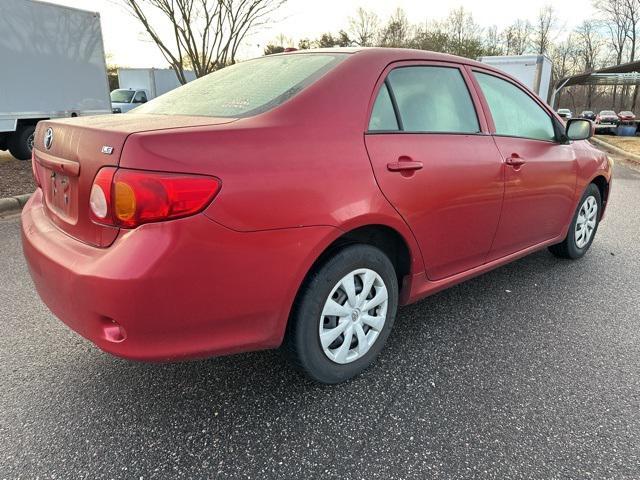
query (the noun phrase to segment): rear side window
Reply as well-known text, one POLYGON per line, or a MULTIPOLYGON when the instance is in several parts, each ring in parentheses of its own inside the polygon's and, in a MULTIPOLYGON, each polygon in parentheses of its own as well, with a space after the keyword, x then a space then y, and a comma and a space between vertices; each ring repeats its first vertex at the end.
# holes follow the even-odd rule
POLYGON ((311 84, 345 58, 348 54, 294 54, 292 55, 267 56, 226 67, 169 92, 135 109, 134 113, 223 117, 246 117, 262 113, 283 103, 311 84))
POLYGON ((402 130, 408 132, 457 133, 476 133, 480 130, 474 106, 469 92, 460 71, 455 68, 445 67, 418 66, 414 67, 400 67, 390 72, 387 81, 397 105, 401 120, 402 130))
POLYGON ((382 85, 375 103, 373 109, 369 125, 369 131, 397 131, 399 128, 396 116, 387 85, 386 83, 382 85))
POLYGON ((550 141, 555 140, 555 133, 552 121, 550 117, 541 106, 522 90, 511 83, 497 77, 487 74, 475 72, 475 76, 485 97, 490 109, 494 122, 497 135, 511 136, 550 141))
POLYGON ((145 103, 147 100, 147 98, 145 93, 146 92, 140 91, 135 95, 133 102, 134 103, 145 103))

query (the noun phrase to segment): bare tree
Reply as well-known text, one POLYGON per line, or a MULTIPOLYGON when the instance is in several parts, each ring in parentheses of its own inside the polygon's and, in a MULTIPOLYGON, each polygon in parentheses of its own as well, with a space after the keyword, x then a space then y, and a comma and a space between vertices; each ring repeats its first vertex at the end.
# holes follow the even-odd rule
POLYGON ((640 21, 640 0, 624 0, 623 11, 627 21, 627 38, 630 43, 629 61, 635 61, 638 33, 638 25, 640 21))
POLYGON ((486 29, 484 34, 483 51, 483 55, 492 56, 501 55, 505 53, 502 46, 501 38, 498 32, 497 26, 494 25, 486 29))
MULTIPOLYGON (((605 25, 609 35, 609 43, 613 50, 615 57, 615 64, 618 65, 623 62, 623 56, 627 45, 629 25, 629 21, 626 14, 626 0, 612 0, 607 2, 594 1, 594 7, 601 13, 601 22, 605 25)), ((615 110, 618 89, 617 85, 613 85, 613 91, 612 106, 615 110)))
POLYGON ((314 47, 319 48, 347 47, 351 46, 353 42, 352 41, 344 30, 340 30, 336 36, 330 32, 325 32, 316 40, 312 44, 314 47))
POLYGON ((565 40, 554 45, 550 52, 553 63, 553 77, 556 80, 578 73, 579 68, 579 64, 578 60, 579 56, 579 49, 575 33, 570 33, 565 40))
MULTIPOLYGON (((563 78, 576 73, 577 70, 578 48, 576 44, 575 34, 571 34, 563 41, 558 43, 551 48, 549 52, 553 63, 553 81, 554 83, 563 78)), ((560 105, 563 93, 565 93, 565 90, 561 90, 557 95, 556 100, 557 104, 560 105)))
POLYGON ((355 44, 362 47, 369 47, 374 45, 378 33, 380 21, 378 16, 375 12, 359 7, 356 11, 355 17, 349 17, 349 27, 348 31, 351 35, 355 44))
POLYGON ((243 40, 251 30, 264 23, 273 12, 287 0, 120 0, 139 21, 175 72, 181 83, 186 83, 185 68, 191 68, 198 77, 235 62, 238 50, 243 40))
POLYGON ((445 22, 445 31, 448 32, 450 42, 449 51, 454 54, 472 58, 482 55, 483 51, 482 38, 482 28, 478 25, 474 21, 471 13, 464 9, 464 7, 460 7, 451 10, 445 22))
POLYGON ((540 9, 535 26, 534 37, 535 49, 538 54, 544 54, 548 52, 554 39, 554 31, 556 27, 557 19, 552 5, 546 5, 540 9))
POLYGON ((398 7, 380 33, 379 45, 386 47, 408 47, 411 41, 412 33, 413 29, 404 10, 398 7))
MULTIPOLYGON (((624 14, 626 17, 628 23, 627 36, 630 48, 629 55, 629 61, 631 62, 635 61, 638 36, 638 26, 640 22, 640 0, 624 0, 624 14)), ((636 84, 634 91, 632 100, 631 109, 634 110, 636 106, 638 94, 638 87, 636 84)), ((625 102, 629 89, 626 85, 623 89, 623 97, 621 107, 625 102)))
POLYGON ((449 34, 444 28, 441 22, 426 22, 422 25, 415 26, 414 34, 408 46, 415 49, 428 50, 438 52, 447 52, 449 48, 449 34))
POLYGON ((529 21, 519 19, 506 28, 503 34, 504 49, 506 55, 523 55, 529 48, 531 43, 532 27, 529 21))
MULTIPOLYGON (((586 20, 581 23, 576 30, 576 34, 579 41, 578 52, 581 62, 583 72, 592 72, 597 68, 603 43, 603 40, 599 33, 598 29, 594 22, 586 20)), ((591 109, 594 92, 594 85, 586 85, 587 97, 587 108, 591 109)))
POLYGON ((281 46, 285 48, 290 48, 294 46, 294 42, 292 38, 287 36, 283 33, 281 33, 276 36, 274 41, 273 44, 276 45, 281 46))

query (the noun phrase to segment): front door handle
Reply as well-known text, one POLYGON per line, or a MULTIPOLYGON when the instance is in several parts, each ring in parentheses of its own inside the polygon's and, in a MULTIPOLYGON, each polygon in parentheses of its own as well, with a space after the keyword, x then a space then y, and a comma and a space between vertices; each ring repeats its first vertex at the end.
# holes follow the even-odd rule
POLYGON ((423 168, 423 163, 419 161, 415 161, 401 158, 399 161, 390 163, 387 164, 387 169, 392 172, 413 171, 418 170, 423 168))
POLYGON ((515 169, 519 168, 527 162, 516 153, 513 153, 512 155, 507 158, 505 162, 506 164, 511 166, 515 169))

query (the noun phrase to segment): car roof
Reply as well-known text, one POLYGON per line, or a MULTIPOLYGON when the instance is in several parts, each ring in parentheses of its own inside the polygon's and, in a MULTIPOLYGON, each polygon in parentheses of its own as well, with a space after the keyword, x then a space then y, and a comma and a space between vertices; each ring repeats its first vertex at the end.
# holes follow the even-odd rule
POLYGON ((373 47, 333 47, 335 48, 302 49, 290 52, 281 53, 277 55, 289 55, 319 53, 337 53, 357 55, 359 57, 368 57, 375 61, 385 62, 389 63, 406 60, 418 60, 448 62, 480 67, 484 69, 493 71, 509 77, 511 76, 500 70, 490 65, 464 57, 424 50, 401 48, 373 47))

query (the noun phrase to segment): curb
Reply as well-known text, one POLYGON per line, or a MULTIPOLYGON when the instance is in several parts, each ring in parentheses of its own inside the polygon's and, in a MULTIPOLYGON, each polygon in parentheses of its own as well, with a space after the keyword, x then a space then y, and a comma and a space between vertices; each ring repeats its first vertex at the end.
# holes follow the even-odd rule
POLYGON ((592 137, 590 140, 594 143, 604 148, 612 151, 624 157, 630 161, 634 163, 640 164, 640 155, 635 154, 631 153, 602 140, 592 137))
POLYGON ((31 194, 24 194, 11 197, 4 198, 0 198, 0 217, 20 212, 24 206, 31 196, 31 194))

